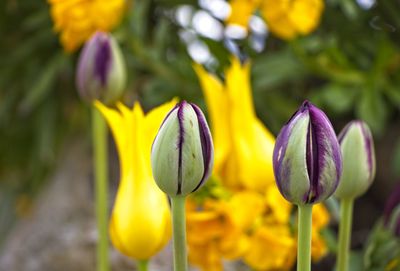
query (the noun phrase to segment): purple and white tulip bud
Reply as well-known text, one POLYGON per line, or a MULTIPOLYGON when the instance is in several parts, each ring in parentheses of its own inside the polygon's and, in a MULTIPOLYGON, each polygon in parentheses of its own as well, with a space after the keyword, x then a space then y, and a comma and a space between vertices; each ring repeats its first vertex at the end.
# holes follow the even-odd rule
POLYGON ((126 83, 126 70, 123 56, 117 43, 110 33, 96 32, 86 43, 80 55, 76 78, 76 83, 80 97, 87 102, 92 102, 95 100, 99 100, 106 104, 110 104, 118 100, 124 91, 126 83))
POLYGON ((342 170, 342 161, 340 147, 334 130, 331 123, 325 113, 306 100, 299 109, 281 130, 276 141, 273 156, 273 167, 277 185, 282 195, 289 201, 298 205, 313 204, 323 201, 333 194, 337 187, 342 170))
POLYGON ((209 176, 212 170, 214 158, 214 152, 211 134, 205 118, 200 108, 193 104, 182 101, 173 108, 168 114, 164 120, 153 143, 151 153, 151 161, 154 179, 161 190, 170 196, 186 195, 195 191, 202 186, 209 176))
POLYGON ((338 137, 341 149, 343 162, 343 170, 339 185, 335 193, 335 196, 341 199, 353 199, 365 193, 372 183, 375 176, 376 167, 374 145, 372 134, 368 126, 365 122, 358 120, 349 123, 341 132, 338 137))
POLYGON ((400 237, 400 182, 395 188, 392 193, 389 197, 385 205, 384 212, 384 225, 392 231, 395 236, 400 237))

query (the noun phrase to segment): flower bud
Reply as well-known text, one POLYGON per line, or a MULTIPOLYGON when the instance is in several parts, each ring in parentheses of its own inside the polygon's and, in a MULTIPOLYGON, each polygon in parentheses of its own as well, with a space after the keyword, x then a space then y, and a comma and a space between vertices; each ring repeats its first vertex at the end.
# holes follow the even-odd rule
POLYGON ((99 100, 106 104, 110 104, 118 100, 122 94, 124 90, 126 82, 126 73, 124 59, 117 43, 114 39, 111 34, 97 31, 85 45, 79 59, 79 61, 76 78, 76 82, 79 94, 83 100, 90 102, 95 100, 99 100))
POLYGON ((205 118, 202 112, 196 105, 182 101, 173 108, 168 114, 164 120, 152 145, 151 157, 151 161, 154 178, 160 189, 170 196, 182 195, 186 195, 197 190, 205 181, 209 176, 213 167, 214 153, 212 140, 210 131, 205 118))
POLYGON ((312 204, 323 201, 333 194, 338 184, 342 169, 342 162, 339 144, 332 126, 326 114, 306 100, 298 111, 294 114, 288 122, 281 130, 277 138, 273 155, 273 166, 277 185, 282 195, 289 201, 298 205, 307 204, 312 204))
POLYGON ((352 121, 342 130, 338 137, 341 149, 343 161, 343 170, 339 185, 334 195, 339 198, 353 199, 365 193, 371 184, 375 176, 375 171, 376 165, 373 139, 371 132, 367 124, 362 121, 352 121))

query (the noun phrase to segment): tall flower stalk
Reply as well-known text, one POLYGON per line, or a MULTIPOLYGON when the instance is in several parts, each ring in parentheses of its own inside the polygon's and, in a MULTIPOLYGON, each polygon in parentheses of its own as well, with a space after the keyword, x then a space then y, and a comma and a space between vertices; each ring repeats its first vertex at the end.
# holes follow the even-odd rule
POLYGON ((371 132, 367 124, 362 121, 352 121, 345 127, 339 135, 339 140, 343 157, 343 172, 339 186, 335 194, 341 201, 341 206, 339 230, 339 239, 337 259, 337 271, 347 271, 348 267, 350 246, 353 210, 354 200, 358 197, 365 193, 371 184, 375 176, 375 170, 376 166, 373 140, 371 132))
POLYGON ((312 221, 312 208, 314 204, 325 200, 333 194, 337 187, 342 169, 342 162, 339 144, 332 126, 326 115, 319 109, 306 100, 299 109, 282 129, 277 138, 273 154, 274 170, 277 185, 282 195, 289 201, 298 206, 298 256, 297 271, 311 271, 311 243, 312 221))
POLYGON ((107 225, 108 209, 108 167, 107 136, 107 128, 103 118, 98 110, 93 106, 92 109, 92 127, 93 149, 93 155, 94 157, 93 162, 95 182, 95 198, 96 212, 98 236, 97 255, 97 271, 109 271, 108 244, 108 229, 107 225))
POLYGON ((119 49, 118 45, 110 34, 102 32, 96 32, 87 42, 84 47, 80 56, 76 76, 76 84, 80 97, 92 105, 92 130, 95 182, 95 200, 98 236, 97 255, 97 271, 109 271, 108 252, 108 233, 107 229, 108 205, 108 193, 107 128, 104 120, 101 115, 94 106, 95 100, 100 100, 108 104, 113 104, 119 99, 125 87, 126 79, 125 67, 122 54, 119 49))
POLYGON ((183 101, 176 105, 167 115, 163 122, 153 143, 151 153, 151 159, 153 174, 157 184, 161 190, 165 192, 171 199, 172 206, 174 267, 174 271, 185 271, 188 269, 186 244, 186 234, 185 201, 187 195, 199 189, 209 177, 212 170, 214 159, 213 143, 208 125, 204 116, 200 108, 193 104, 183 101))

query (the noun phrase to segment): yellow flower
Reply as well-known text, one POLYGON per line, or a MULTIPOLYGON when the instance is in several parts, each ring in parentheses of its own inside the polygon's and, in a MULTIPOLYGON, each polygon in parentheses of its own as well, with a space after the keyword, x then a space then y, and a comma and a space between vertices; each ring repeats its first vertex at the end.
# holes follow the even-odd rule
POLYGON ((126 4, 126 0, 52 0, 47 0, 51 6, 51 16, 54 22, 54 30, 61 33, 60 39, 65 51, 72 52, 85 42, 95 31, 99 30, 107 32, 113 29, 121 20, 126 4))
POLYGON ((306 35, 313 31, 318 26, 322 12, 324 8, 324 4, 323 0, 263 0, 261 7, 261 11, 269 27, 270 31, 279 37, 288 40, 292 39, 300 35, 306 35))
POLYGON ((171 235, 171 226, 169 204, 166 196, 156 185, 152 175, 150 160, 150 151, 152 142, 163 119, 169 110, 175 105, 177 101, 172 101, 152 110, 145 116, 139 104, 135 104, 131 110, 119 102, 116 109, 109 108, 97 101, 95 104, 105 117, 112 131, 117 146, 120 162, 121 179, 113 210, 109 228, 111 240, 115 247, 124 254, 133 258, 141 260, 148 259, 159 251, 168 241, 171 235))
POLYGON ((263 197, 256 192, 248 191, 235 193, 229 200, 215 199, 207 199, 202 206, 202 211, 198 211, 194 202, 189 199, 187 209, 187 229, 189 249, 189 258, 192 263, 199 266, 204 270, 222 270, 222 258, 229 259, 238 259, 246 252, 249 246, 249 237, 247 233, 251 228, 257 217, 261 215, 264 210, 264 206, 263 197))
POLYGON ((296 245, 295 241, 291 235, 289 227, 281 225, 275 226, 268 225, 258 228, 252 236, 250 249, 247 252, 244 258, 245 262, 256 270, 290 270, 294 263, 296 256, 296 245))
POLYGON ((227 23, 230 24, 235 24, 247 28, 248 23, 251 16, 260 4, 262 0, 232 0, 230 1, 231 11, 230 15, 227 19, 227 23))
POLYGON ((311 33, 318 25, 324 8, 324 4, 323 0, 240 0, 231 0, 231 14, 228 18, 227 22, 247 27, 248 21, 251 15, 258 9, 260 10, 262 15, 266 21, 270 31, 282 39, 289 40, 295 38, 300 35, 305 35, 311 33))
POLYGON ((250 63, 242 65, 237 58, 232 58, 232 63, 225 73, 226 79, 224 84, 217 78, 213 75, 206 72, 202 66, 198 65, 194 66, 201 84, 210 116, 215 149, 214 172, 222 181, 228 187, 234 189, 246 188, 265 192, 266 187, 274 182, 274 178, 272 166, 272 154, 275 140, 273 136, 266 128, 256 116, 253 104, 251 89, 249 80, 250 74, 250 63))
POLYGON ((328 225, 330 219, 329 214, 324 205, 320 203, 313 206, 313 212, 312 217, 313 221, 312 228, 312 245, 311 249, 312 259, 314 262, 318 262, 321 259, 328 253, 328 249, 325 242, 320 233, 320 231, 328 225))

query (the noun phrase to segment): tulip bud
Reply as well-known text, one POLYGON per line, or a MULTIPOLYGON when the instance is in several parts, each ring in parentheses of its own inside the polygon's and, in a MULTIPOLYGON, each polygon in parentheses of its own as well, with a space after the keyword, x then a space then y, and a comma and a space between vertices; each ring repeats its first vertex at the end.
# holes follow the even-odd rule
POLYGON ((375 176, 375 167, 376 169, 374 146, 373 140, 371 132, 366 123, 362 121, 352 121, 342 130, 338 137, 341 148, 343 163, 343 170, 340 183, 334 195, 339 198, 353 199, 365 193, 371 184, 375 176))
POLYGON ((84 101, 92 102, 97 99, 106 104, 110 104, 118 100, 122 94, 124 90, 126 82, 126 73, 124 59, 117 43, 114 39, 111 34, 97 31, 85 45, 79 59, 76 81, 79 94, 84 101))
POLYGON ((338 184, 342 169, 342 162, 339 144, 332 126, 326 114, 306 100, 301 107, 281 130, 277 138, 273 155, 273 166, 277 185, 282 195, 289 201, 298 205, 309 204, 320 202, 328 198, 335 190, 338 184))
POLYGON ((168 114, 164 120, 152 145, 151 157, 151 161, 154 178, 160 189, 170 196, 183 195, 183 196, 195 191, 202 185, 209 176, 212 170, 214 153, 213 152, 213 145, 210 131, 205 118, 202 112, 196 105, 182 101, 173 108, 168 114))

